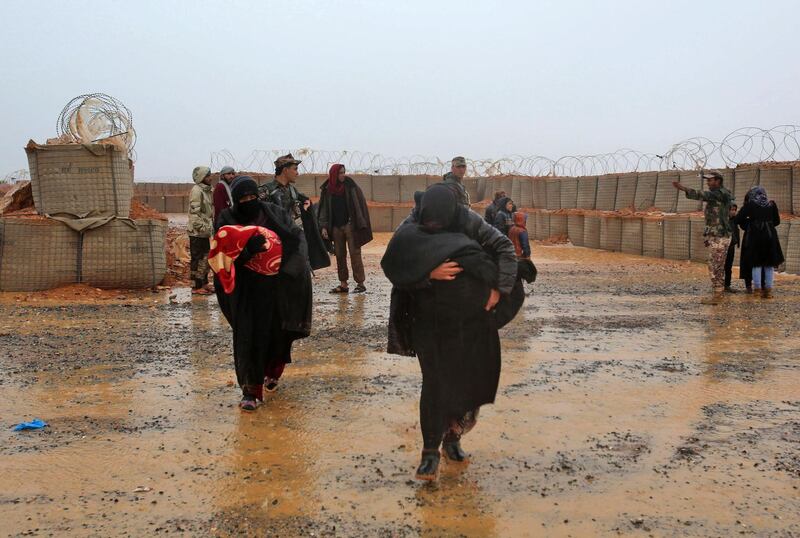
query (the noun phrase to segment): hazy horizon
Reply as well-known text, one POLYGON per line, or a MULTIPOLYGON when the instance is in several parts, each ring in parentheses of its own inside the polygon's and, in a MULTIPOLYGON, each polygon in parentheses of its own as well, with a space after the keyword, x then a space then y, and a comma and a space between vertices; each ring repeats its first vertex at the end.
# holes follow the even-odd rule
POLYGON ((717 141, 739 127, 797 124, 800 101, 795 28, 800 6, 791 1, 698 3, 679 0, 660 7, 651 2, 437 2, 382 3, 347 0, 335 2, 140 2, 3 4, 2 65, 7 80, 0 90, 4 107, 0 135, 0 176, 28 165, 23 148, 29 138, 41 142, 54 136, 57 117, 67 101, 82 93, 103 92, 118 98, 132 111, 137 135, 136 179, 189 179, 193 166, 210 163, 210 153, 226 149, 241 159, 252 151, 302 147, 369 152, 396 158, 412 155, 448 157, 458 154, 477 159, 516 155, 558 156, 610 152, 623 147, 658 153, 680 140, 699 135, 717 141))

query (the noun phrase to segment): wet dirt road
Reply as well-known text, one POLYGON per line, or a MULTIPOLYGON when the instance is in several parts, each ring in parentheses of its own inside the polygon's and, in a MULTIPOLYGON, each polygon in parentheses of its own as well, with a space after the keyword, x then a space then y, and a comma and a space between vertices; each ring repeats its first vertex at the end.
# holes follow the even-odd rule
POLYGON ((191 298, 187 289, 178 290, 177 304, 171 304, 166 293, 139 292, 102 300, 77 298, 69 302, 38 299, 35 294, 4 294, 0 300, 0 526, 3 535, 63 535, 432 536, 800 536, 800 278, 779 276, 776 299, 766 302, 739 294, 722 306, 702 306, 696 300, 707 284, 704 267, 561 246, 533 246, 541 278, 519 317, 502 331, 503 369, 496 405, 484 407, 477 427, 462 443, 473 461, 466 465, 445 464, 438 485, 425 485, 412 480, 421 444, 416 412, 420 377, 416 360, 384 354, 389 287, 376 268, 387 237, 383 234, 365 250, 370 273, 368 295, 333 296, 325 292, 336 283, 333 269, 316 277, 315 336, 301 342, 278 390, 255 414, 240 414, 230 351, 230 334, 213 298, 191 298), (9 426, 38 416, 51 424, 42 431, 13 433, 9 426))

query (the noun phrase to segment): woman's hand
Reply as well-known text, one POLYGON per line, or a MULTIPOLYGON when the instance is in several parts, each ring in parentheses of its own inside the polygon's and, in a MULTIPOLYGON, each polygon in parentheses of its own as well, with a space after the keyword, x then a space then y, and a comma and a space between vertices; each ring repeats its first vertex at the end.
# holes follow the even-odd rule
POLYGON ((432 280, 442 280, 447 281, 455 279, 456 275, 464 270, 460 267, 457 262, 447 260, 432 271, 428 277, 432 280))
POLYGON ((321 237, 326 240, 328 240, 328 232, 326 228, 322 228, 321 231, 321 237))
POLYGON ((256 233, 247 240, 246 247, 250 253, 255 254, 266 250, 265 246, 266 242, 266 238, 260 233, 256 233))
POLYGON ((496 289, 492 289, 490 292, 490 296, 484 309, 488 312, 495 308, 495 307, 499 301, 500 297, 500 292, 496 289))

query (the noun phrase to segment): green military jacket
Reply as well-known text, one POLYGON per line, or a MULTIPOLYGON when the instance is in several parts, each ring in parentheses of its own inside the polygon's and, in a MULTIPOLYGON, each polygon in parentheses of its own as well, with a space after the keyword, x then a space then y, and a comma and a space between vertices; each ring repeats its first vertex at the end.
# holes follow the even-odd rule
POLYGON ((706 202, 704 210, 705 223, 704 236, 711 237, 731 237, 732 227, 729 216, 730 209, 733 199, 732 193, 723 187, 709 191, 701 191, 690 189, 685 193, 687 198, 706 202))
POLYGON ((288 212, 297 225, 302 228, 301 213, 301 207, 303 203, 307 198, 297 190, 293 184, 283 185, 276 180, 270 182, 260 186, 258 190, 258 195, 260 199, 271 202, 281 207, 288 212))
POLYGON ((450 172, 443 176, 443 181, 445 184, 454 186, 454 191, 457 197, 457 201, 462 205, 469 207, 471 202, 469 195, 460 179, 456 175, 450 172))

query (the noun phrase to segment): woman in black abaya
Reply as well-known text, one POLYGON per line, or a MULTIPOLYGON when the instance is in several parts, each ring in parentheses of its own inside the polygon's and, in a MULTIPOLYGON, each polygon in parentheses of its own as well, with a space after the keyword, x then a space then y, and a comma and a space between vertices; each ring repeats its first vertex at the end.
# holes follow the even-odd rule
POLYGON ((390 318, 390 340, 401 340, 403 351, 396 351, 398 345, 390 343, 390 353, 417 354, 423 377, 420 401, 420 418, 424 447, 417 475, 418 479, 433 480, 437 477, 440 444, 449 460, 462 461, 466 458, 459 439, 474 426, 481 405, 494 402, 500 374, 500 346, 498 331, 500 325, 510 320, 522 304, 523 291, 516 277, 517 270, 513 244, 479 217, 482 233, 489 252, 464 232, 472 216, 466 208, 459 206, 453 193, 448 187, 440 184, 428 188, 421 200, 415 222, 407 222, 398 229, 389 244, 381 263, 386 275, 394 285, 390 318))
POLYGON ((231 294, 225 293, 219 277, 215 277, 215 288, 221 310, 231 326, 233 334, 233 350, 237 379, 243 393, 240 408, 246 411, 253 411, 263 399, 263 390, 274 391, 286 363, 291 362, 291 347, 294 340, 308 336, 311 328, 311 280, 303 232, 280 207, 257 199, 257 184, 250 176, 239 176, 231 184, 233 206, 221 212, 215 225, 215 232, 224 225, 260 226, 276 232, 281 241, 283 251, 278 275, 263 275, 244 266, 256 254, 264 250, 265 238, 259 234, 253 235, 235 261, 235 285, 231 294))

